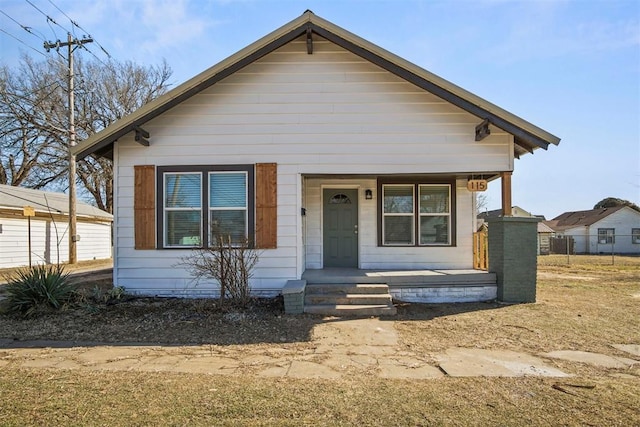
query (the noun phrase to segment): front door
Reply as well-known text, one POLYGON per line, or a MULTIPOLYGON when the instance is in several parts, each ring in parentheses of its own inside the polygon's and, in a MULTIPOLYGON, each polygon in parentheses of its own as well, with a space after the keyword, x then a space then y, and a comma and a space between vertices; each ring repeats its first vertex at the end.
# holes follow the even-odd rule
POLYGON ((323 249, 324 267, 358 268, 358 189, 323 189, 323 249))

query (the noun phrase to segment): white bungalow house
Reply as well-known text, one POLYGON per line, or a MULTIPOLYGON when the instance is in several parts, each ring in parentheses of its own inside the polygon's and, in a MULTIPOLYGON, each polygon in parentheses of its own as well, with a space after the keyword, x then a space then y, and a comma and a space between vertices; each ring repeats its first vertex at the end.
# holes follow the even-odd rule
POLYGON ((608 254, 612 253, 625 254, 640 254, 640 212, 627 206, 619 206, 615 207, 580 211, 566 212, 545 223, 555 231, 558 236, 571 236, 574 241, 574 252, 580 254, 608 254))
POLYGON ((316 278, 347 271, 359 275, 358 281, 390 283, 392 295, 425 301, 464 301, 496 298, 496 274, 473 272, 474 195, 468 188, 468 180, 503 178, 504 206, 510 207, 510 180, 515 158, 559 142, 552 134, 369 42, 307 11, 300 16, 76 146, 75 153, 80 157, 93 154, 114 158, 115 242, 114 283, 141 294, 164 295, 217 295, 216 283, 195 285, 179 262, 194 246, 207 245, 216 235, 249 236, 260 250, 260 259, 251 283, 255 294, 278 295, 289 281, 316 278), (441 278, 427 286, 424 278, 441 278))
MULTIPOLYGON (((0 268, 9 268, 29 265, 30 258, 32 265, 66 263, 69 255, 67 230, 68 224, 69 199, 67 194, 42 191, 0 184, 0 268), (26 213, 34 216, 25 216, 26 213)), ((77 233, 81 238, 77 243, 77 259, 81 261, 112 258, 112 229, 113 215, 82 202, 78 202, 76 207, 77 233)))

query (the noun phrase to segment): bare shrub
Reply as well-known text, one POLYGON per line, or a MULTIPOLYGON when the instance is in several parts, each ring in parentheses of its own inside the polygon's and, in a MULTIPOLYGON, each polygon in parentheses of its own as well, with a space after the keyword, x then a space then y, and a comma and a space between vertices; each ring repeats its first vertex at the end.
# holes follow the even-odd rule
POLYGON ((229 237, 222 237, 218 236, 210 247, 204 248, 196 248, 187 256, 182 258, 181 262, 189 271, 196 281, 213 279, 218 282, 220 289, 220 306, 227 299, 240 306, 246 306, 250 299, 250 286, 249 282, 259 258, 258 252, 254 249, 246 239, 240 242, 234 241, 229 237))

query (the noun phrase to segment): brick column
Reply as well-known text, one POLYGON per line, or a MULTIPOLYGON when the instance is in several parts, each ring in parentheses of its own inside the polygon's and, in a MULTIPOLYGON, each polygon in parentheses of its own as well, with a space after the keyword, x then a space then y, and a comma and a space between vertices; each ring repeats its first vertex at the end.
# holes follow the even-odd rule
POLYGON ((489 270, 497 275, 497 299, 504 302, 522 303, 536 302, 537 246, 537 224, 541 219, 528 217, 499 217, 488 219, 488 236, 489 270))

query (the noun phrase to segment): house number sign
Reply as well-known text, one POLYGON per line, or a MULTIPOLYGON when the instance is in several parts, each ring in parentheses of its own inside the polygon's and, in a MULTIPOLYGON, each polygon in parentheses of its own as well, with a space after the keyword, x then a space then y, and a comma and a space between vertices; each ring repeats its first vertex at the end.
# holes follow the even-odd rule
POLYGON ((470 191, 475 192, 479 192, 486 191, 488 187, 488 184, 486 180, 481 180, 476 179, 472 180, 468 180, 467 185, 467 189, 470 191))

